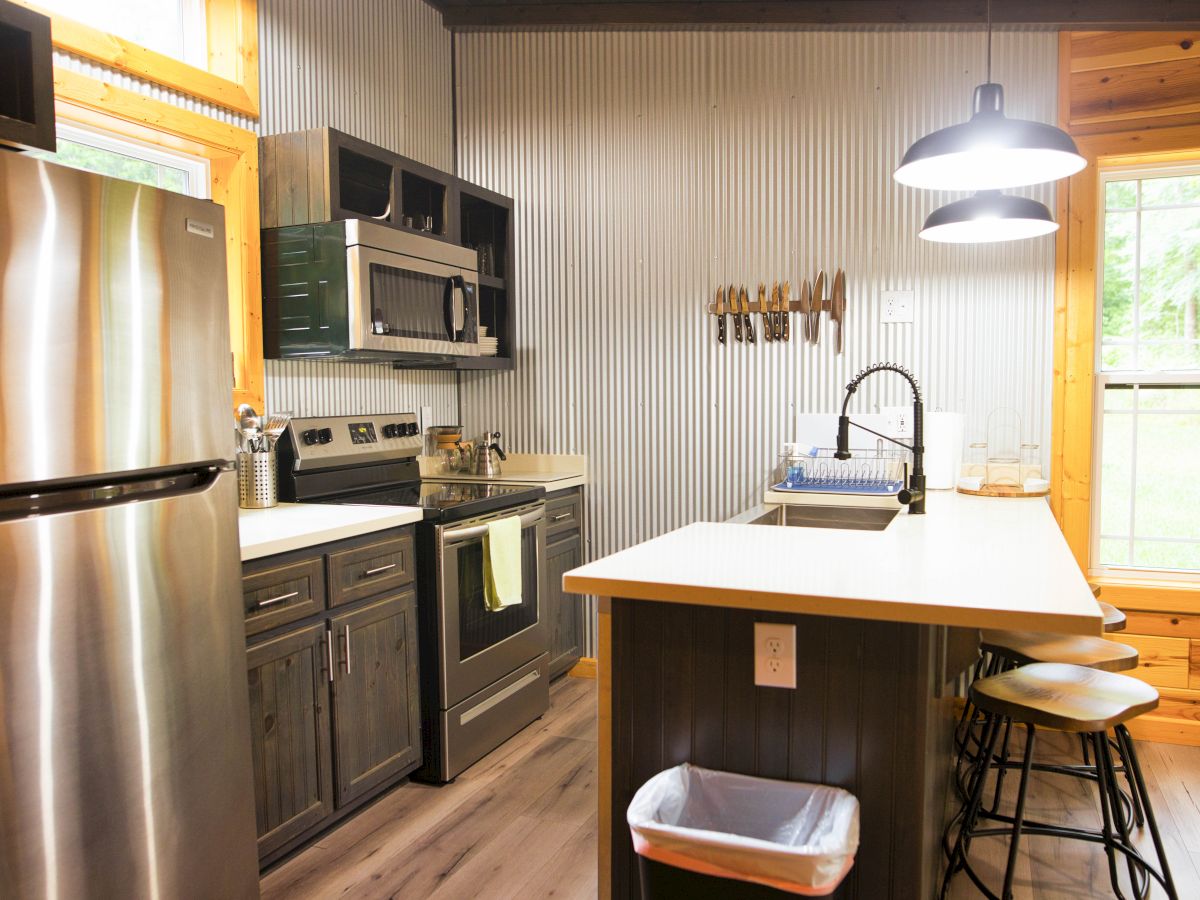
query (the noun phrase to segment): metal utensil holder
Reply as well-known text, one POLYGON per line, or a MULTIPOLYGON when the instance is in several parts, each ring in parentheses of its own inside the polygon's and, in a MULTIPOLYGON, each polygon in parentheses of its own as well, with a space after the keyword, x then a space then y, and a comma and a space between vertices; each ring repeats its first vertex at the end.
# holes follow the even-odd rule
POLYGON ((276 455, 274 450, 260 452, 237 452, 239 507, 246 509, 257 509, 274 507, 278 504, 276 474, 276 455))

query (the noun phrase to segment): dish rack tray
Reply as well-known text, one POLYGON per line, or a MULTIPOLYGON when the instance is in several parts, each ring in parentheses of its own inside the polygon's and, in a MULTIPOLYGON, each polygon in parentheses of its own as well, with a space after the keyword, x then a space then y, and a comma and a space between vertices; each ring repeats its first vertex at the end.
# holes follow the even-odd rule
POLYGON ((815 455, 780 455, 768 487, 771 502, 811 502, 802 495, 834 495, 864 497, 894 498, 905 485, 905 457, 901 451, 855 451, 849 460, 836 459, 834 449, 824 448, 816 450, 815 455))

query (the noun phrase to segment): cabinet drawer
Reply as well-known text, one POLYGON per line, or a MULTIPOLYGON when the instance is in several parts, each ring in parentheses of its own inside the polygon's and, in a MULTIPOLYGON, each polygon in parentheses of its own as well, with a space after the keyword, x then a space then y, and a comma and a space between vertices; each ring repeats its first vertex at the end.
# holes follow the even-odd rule
POLYGON ((373 542, 329 554, 330 604, 336 606, 396 589, 413 581, 415 572, 413 538, 410 533, 397 537, 373 542))
POLYGON ((576 490, 562 496, 548 498, 545 505, 546 530, 547 538, 574 530, 580 530, 582 515, 582 498, 580 493, 576 490))
POLYGON ((321 556, 244 572, 242 580, 244 611, 247 635, 254 635, 318 613, 324 606, 325 591, 324 562, 321 556))

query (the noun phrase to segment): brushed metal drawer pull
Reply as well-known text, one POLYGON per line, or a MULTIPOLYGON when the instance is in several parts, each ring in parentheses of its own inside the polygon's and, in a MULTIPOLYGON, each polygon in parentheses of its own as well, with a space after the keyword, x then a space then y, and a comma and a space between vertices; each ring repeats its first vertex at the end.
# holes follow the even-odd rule
POLYGON ((327 660, 328 666, 327 670, 329 683, 334 681, 333 643, 334 639, 331 627, 326 629, 326 642, 327 660))
POLYGON ((571 512, 567 512, 562 514, 557 515, 552 518, 552 521, 556 522, 563 519, 571 517, 572 513, 571 512))
POLYGON ((347 624, 344 628, 345 650, 345 655, 346 673, 348 676, 351 672, 351 660, 350 637, 350 628, 347 624))
POLYGON ((299 591, 293 591, 293 592, 260 601, 255 604, 255 608, 258 609, 294 598, 299 596, 299 591))
POLYGON ((396 563, 386 565, 366 570, 364 573, 364 577, 368 577, 396 568, 396 563))

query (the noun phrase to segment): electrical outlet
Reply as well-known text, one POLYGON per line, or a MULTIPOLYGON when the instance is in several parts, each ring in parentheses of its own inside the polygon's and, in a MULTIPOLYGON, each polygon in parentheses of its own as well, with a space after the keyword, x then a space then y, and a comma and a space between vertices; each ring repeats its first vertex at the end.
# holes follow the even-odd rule
POLYGON ((912 323, 914 319, 914 291, 903 291, 887 290, 881 292, 882 312, 882 323, 912 323))
POLYGON ((756 622, 754 626, 755 678, 755 686, 796 688, 796 632, 795 625, 756 622))
POLYGON ((887 406, 880 410, 886 417, 887 424, 885 431, 889 436, 896 438, 913 438, 913 424, 912 419, 913 411, 911 406, 887 406))
POLYGON ((419 416, 421 433, 424 434, 428 428, 434 425, 433 418, 433 411, 431 406, 421 406, 419 416))

